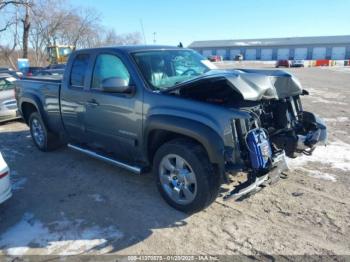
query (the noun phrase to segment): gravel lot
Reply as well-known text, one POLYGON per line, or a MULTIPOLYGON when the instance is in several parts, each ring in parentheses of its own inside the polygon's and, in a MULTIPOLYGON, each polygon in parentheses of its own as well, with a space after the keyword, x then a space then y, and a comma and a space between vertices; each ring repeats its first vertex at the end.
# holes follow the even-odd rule
POLYGON ((202 212, 189 216, 170 208, 161 198, 157 191, 151 175, 137 176, 66 148, 50 153, 39 152, 32 143, 27 126, 20 122, 10 122, 0 125, 0 149, 11 169, 15 196, 0 207, 0 254, 16 255, 29 254, 100 254, 105 253, 128 254, 243 254, 254 255, 277 254, 289 255, 310 254, 330 255, 335 254, 350 255, 350 123, 350 70, 315 68, 291 69, 311 95, 303 98, 304 107, 319 114, 326 119, 329 130, 329 146, 316 149, 314 156, 291 161, 288 177, 250 197, 240 201, 217 199, 215 203, 202 212))

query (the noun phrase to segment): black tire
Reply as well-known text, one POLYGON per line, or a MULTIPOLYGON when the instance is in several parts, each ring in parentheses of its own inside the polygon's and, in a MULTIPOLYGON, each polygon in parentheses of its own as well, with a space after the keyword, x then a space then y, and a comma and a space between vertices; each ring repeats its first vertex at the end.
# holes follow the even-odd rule
POLYGON ((220 176, 218 172, 214 172, 213 166, 210 162, 206 152, 202 146, 190 140, 184 139, 175 139, 164 144, 156 152, 153 163, 153 172, 156 179, 156 183, 159 191, 162 196, 167 203, 174 208, 180 211, 188 213, 193 213, 202 210, 211 204, 215 200, 218 195, 220 187, 220 176), (173 200, 164 189, 160 180, 160 165, 162 160, 166 155, 176 154, 182 158, 191 166, 196 178, 196 194, 194 198, 190 203, 184 204, 180 204, 173 200))
POLYGON ((38 112, 32 112, 29 118, 29 126, 31 135, 34 143, 38 149, 44 152, 51 151, 60 147, 62 144, 58 136, 50 132, 49 132, 40 115, 38 112), (42 131, 43 137, 42 142, 39 142, 37 138, 35 136, 35 131, 33 126, 33 122, 35 123, 42 128, 43 133, 42 131))

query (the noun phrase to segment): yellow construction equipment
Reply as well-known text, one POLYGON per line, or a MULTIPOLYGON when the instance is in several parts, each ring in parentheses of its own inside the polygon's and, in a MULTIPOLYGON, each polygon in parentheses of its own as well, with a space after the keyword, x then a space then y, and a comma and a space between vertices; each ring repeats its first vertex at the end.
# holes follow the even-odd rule
POLYGON ((52 66, 52 64, 65 64, 68 60, 70 54, 75 50, 75 46, 61 45, 53 45, 47 47, 48 57, 49 57, 48 60, 52 66))

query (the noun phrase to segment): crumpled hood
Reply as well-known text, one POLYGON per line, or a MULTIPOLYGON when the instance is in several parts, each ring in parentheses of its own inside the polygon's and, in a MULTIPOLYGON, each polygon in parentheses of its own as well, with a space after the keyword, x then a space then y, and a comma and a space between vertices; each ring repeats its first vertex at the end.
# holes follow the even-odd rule
POLYGON ((302 88, 300 83, 293 75, 281 70, 238 69, 236 70, 211 70, 202 76, 178 85, 171 90, 185 88, 194 84, 199 81, 205 81, 226 80, 228 85, 241 94, 244 100, 254 101, 276 99, 282 99, 291 96, 302 94, 302 88))

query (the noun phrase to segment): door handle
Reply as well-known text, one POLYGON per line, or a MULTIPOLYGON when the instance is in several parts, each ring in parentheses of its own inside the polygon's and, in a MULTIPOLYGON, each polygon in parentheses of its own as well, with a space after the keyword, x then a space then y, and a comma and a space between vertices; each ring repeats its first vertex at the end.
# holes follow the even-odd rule
POLYGON ((87 105, 92 106, 99 106, 99 103, 94 99, 87 101, 87 105))

